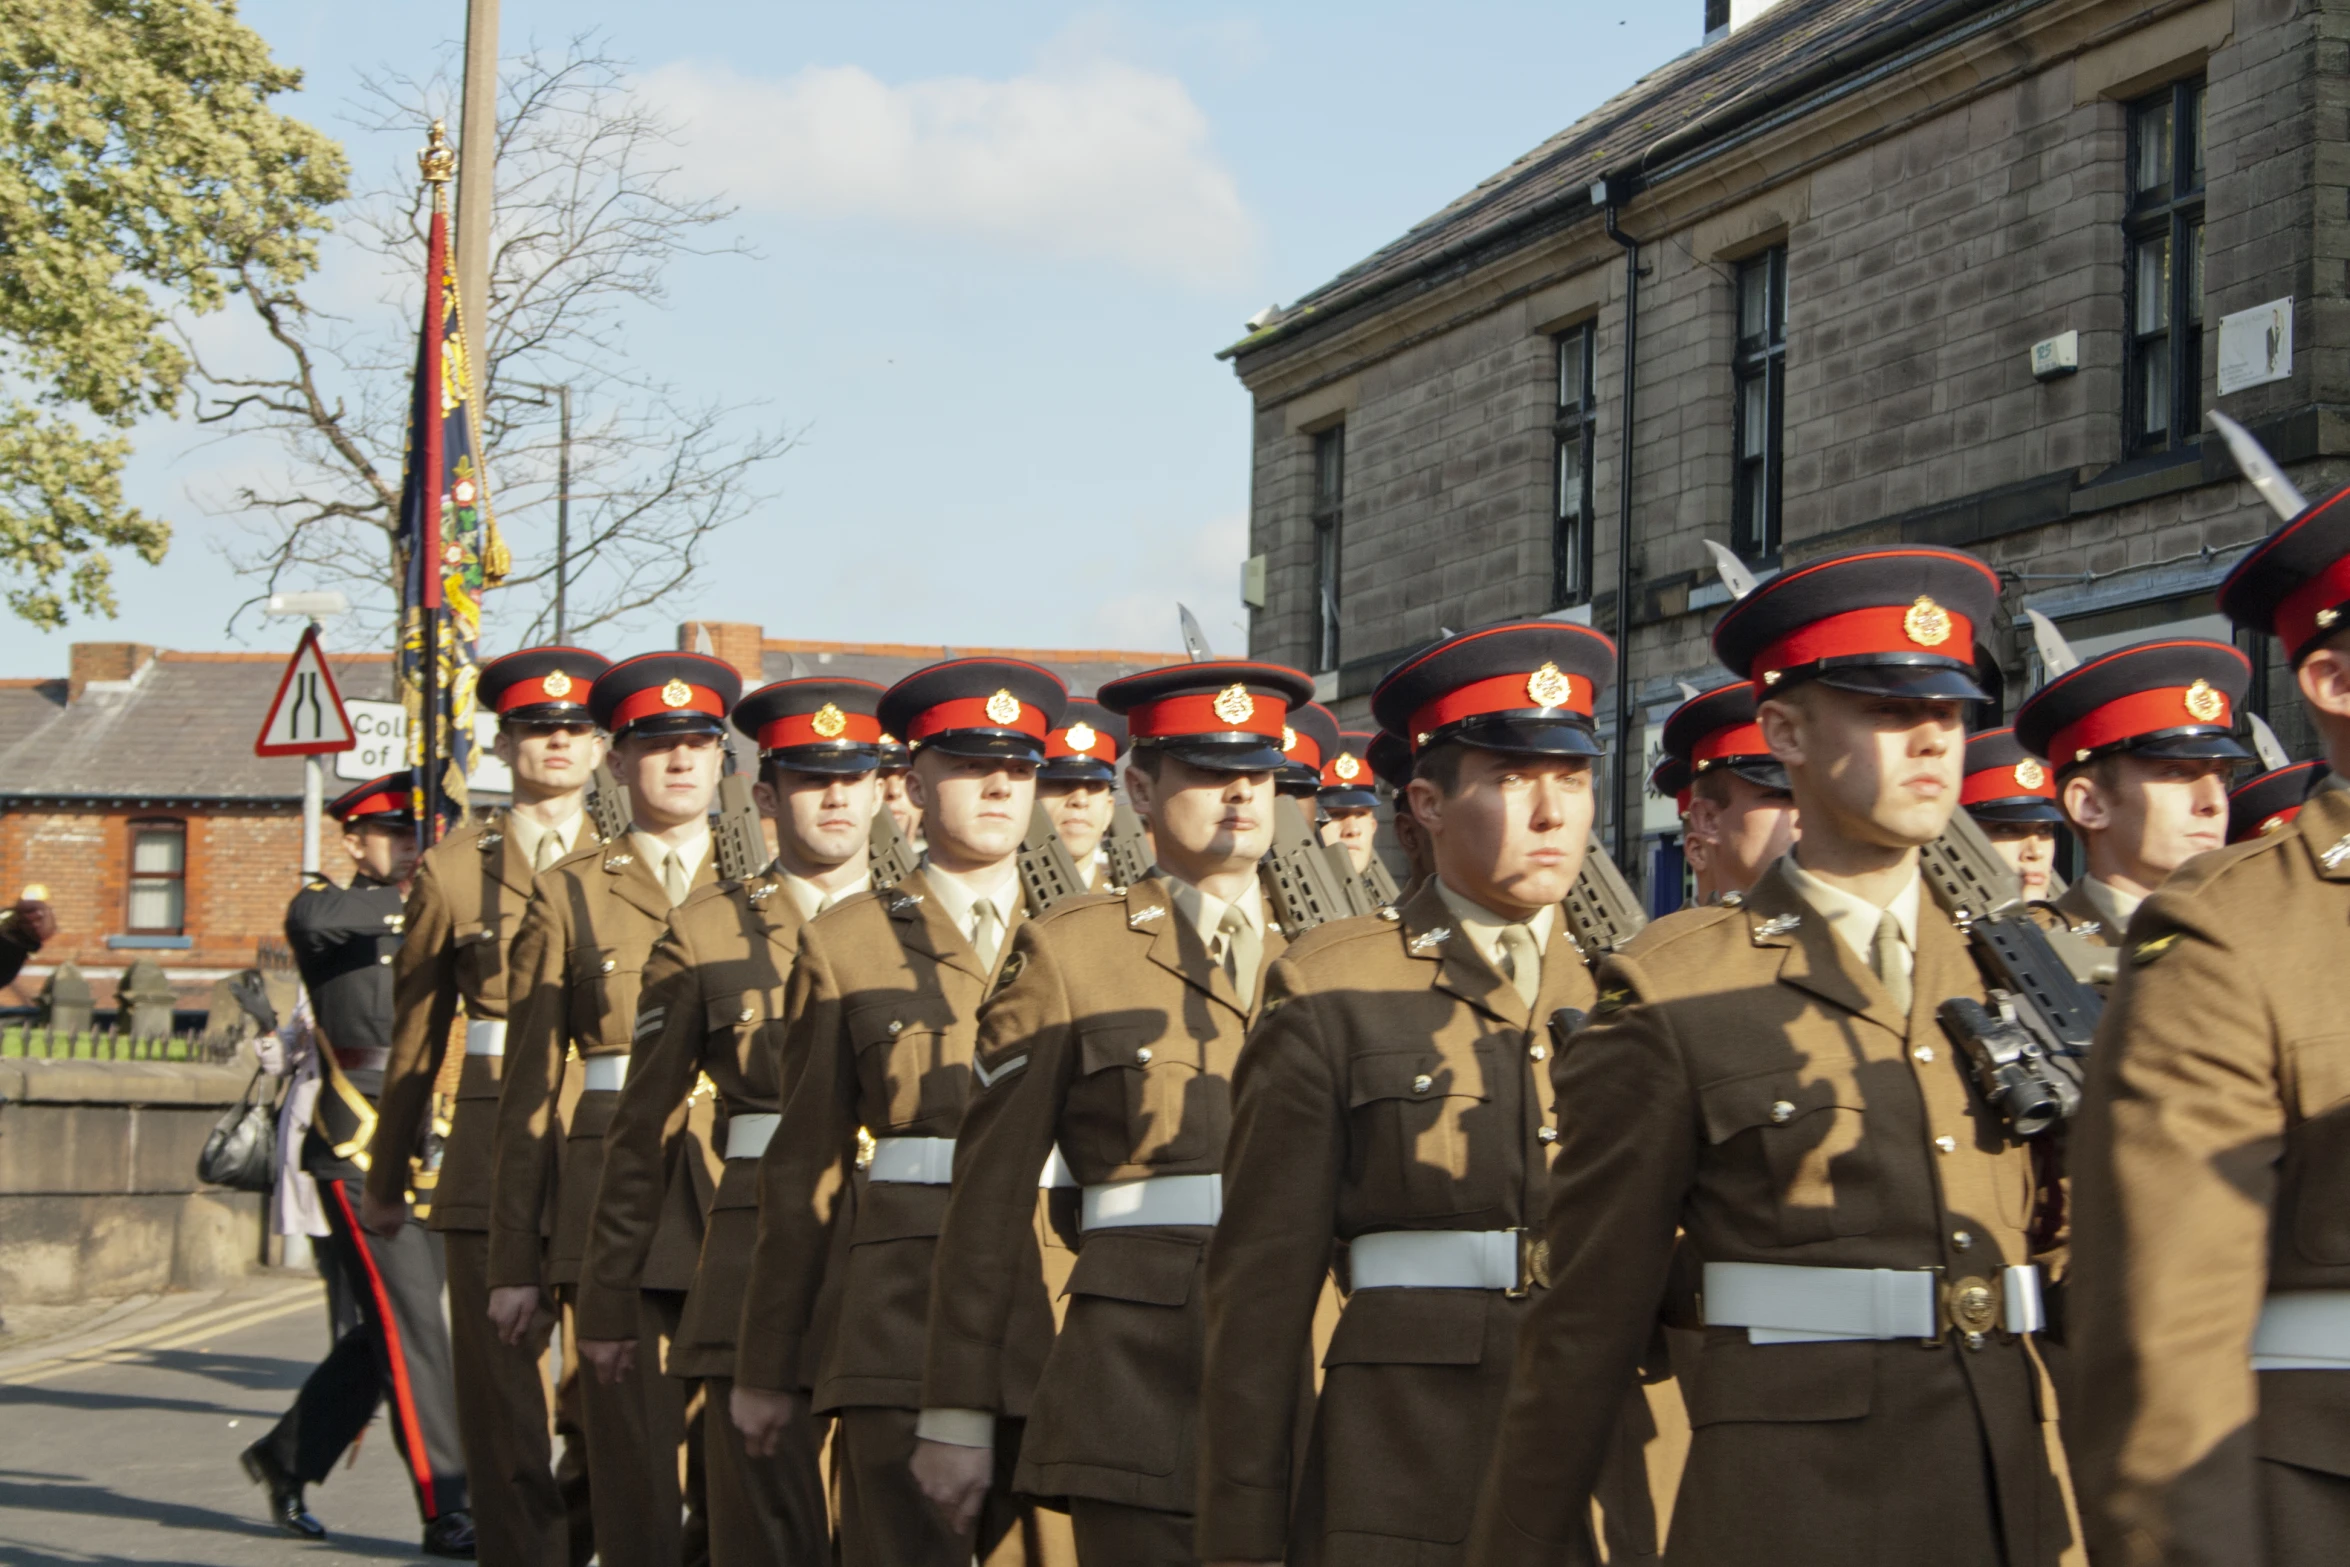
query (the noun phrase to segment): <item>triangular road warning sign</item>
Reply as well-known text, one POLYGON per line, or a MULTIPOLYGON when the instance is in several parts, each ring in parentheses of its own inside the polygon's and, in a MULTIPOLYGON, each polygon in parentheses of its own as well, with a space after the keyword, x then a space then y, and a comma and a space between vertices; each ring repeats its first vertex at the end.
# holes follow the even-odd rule
POLYGON ((316 626, 307 629, 289 662, 255 745, 255 754, 264 757, 334 753, 354 748, 357 740, 332 675, 318 643, 316 626))

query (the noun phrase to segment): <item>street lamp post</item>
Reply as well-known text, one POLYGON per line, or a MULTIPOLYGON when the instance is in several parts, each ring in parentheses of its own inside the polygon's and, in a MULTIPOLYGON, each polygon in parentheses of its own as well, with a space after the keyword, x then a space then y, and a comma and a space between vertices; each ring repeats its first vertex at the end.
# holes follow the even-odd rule
POLYGON ((571 388, 568 384, 514 383, 539 393, 537 397, 526 398, 510 393, 497 394, 505 399, 543 407, 553 398, 558 409, 559 424, 557 547, 553 640, 558 644, 565 643, 567 632, 568 540, 568 514, 572 433, 571 408, 571 388))

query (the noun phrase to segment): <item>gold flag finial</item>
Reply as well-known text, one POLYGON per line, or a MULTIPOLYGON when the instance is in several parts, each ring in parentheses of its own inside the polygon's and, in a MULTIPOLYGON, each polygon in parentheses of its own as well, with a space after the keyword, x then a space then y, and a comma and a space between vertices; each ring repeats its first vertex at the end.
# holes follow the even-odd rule
POLYGON ((432 122, 427 147, 417 156, 424 181, 437 185, 450 183, 456 172, 456 153, 447 139, 444 121, 437 119, 432 122))

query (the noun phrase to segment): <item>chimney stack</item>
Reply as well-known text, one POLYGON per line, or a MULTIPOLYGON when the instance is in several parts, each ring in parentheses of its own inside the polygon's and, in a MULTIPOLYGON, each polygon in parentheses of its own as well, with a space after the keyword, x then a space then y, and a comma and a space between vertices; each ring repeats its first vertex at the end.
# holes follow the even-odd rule
POLYGON ((133 679, 156 657, 154 646, 127 642, 73 643, 70 649, 68 703, 79 701, 86 687, 92 682, 117 683, 133 679))
POLYGON ((680 651, 696 651, 699 632, 707 632, 712 655, 732 665, 742 677, 746 691, 765 683, 762 648, 764 638, 763 627, 757 624, 701 621, 686 621, 679 626, 677 646, 680 651))

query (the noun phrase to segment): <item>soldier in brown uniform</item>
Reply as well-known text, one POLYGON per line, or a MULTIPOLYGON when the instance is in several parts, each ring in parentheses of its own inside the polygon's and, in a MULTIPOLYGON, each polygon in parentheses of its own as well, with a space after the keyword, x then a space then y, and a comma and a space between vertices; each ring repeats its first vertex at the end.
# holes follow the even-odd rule
POLYGON ((1334 748, 1322 759, 1316 800, 1323 817, 1321 836, 1324 842, 1345 847, 1356 875, 1363 875, 1370 867, 1377 828, 1377 801, 1372 770, 1365 757, 1374 735, 1368 732, 1340 731, 1334 748))
MULTIPOLYGON (((732 1408, 754 1452, 808 1426, 812 1413, 837 1413, 841 1555, 848 1567, 962 1567, 972 1559, 1025 1561, 1035 1531, 1003 1486, 991 1490, 974 1539, 925 1503, 906 1464, 914 1446, 932 1257, 970 1076, 979 1005, 1024 915, 1015 857, 1032 814, 1043 743, 1067 696, 1057 676, 1021 661, 977 658, 944 662, 909 675, 882 698, 879 721, 915 747, 909 789, 923 811, 925 860, 908 880, 844 904, 806 931, 787 1000, 783 1072, 790 1085, 780 1126, 761 1162, 758 1241, 745 1298, 732 1408), (857 1166, 860 1127, 874 1140, 846 1248, 835 1245, 841 1196, 857 1166), (838 1291, 838 1323, 812 1357, 820 1295, 838 1291), (813 1399, 800 1394, 813 1359, 813 1399)), ((1026 1363, 1007 1374, 1011 1416, 1019 1416, 1052 1325, 1033 1248, 1012 1327, 1026 1363)), ((1018 1448, 1018 1422, 1007 1420, 997 1442, 1005 1475, 1018 1448)), ((1027 1192, 1033 1211, 1041 1158, 1030 1168, 1027 1192)))
POLYGON ((1469 1559, 1480 1567, 1554 1561, 1576 1549, 1631 1370, 1649 1340, 1680 1232, 1702 1273, 1705 1344, 1682 1386, 1694 1435, 1673 1515, 1670 1559, 1680 1565, 2025 1567, 2057 1561, 2069 1531, 2041 1420, 2044 1380, 2028 1342, 2040 1300, 2025 1229, 2035 1201, 2032 1159, 1980 1095, 1936 1021, 1943 999, 1986 995, 1964 942, 1922 889, 1917 849, 1939 835, 1956 806, 1976 633, 1995 613, 1998 578, 1970 556, 1920 547, 1860 551, 1789 569, 1731 608, 1714 633, 1722 663, 1757 683, 1767 746, 1788 770, 1803 837, 1737 905, 1688 910, 1656 922, 1601 968, 1593 1022, 1561 1052, 1554 1078, 1564 1116, 1546 1232, 1552 1283, 1531 1308, 1469 1559))
POLYGON ((508 654, 480 670, 476 700, 500 714, 495 752, 513 774, 512 804, 490 819, 458 829, 422 857, 406 905, 406 937, 394 966, 395 1024, 363 1204, 363 1221, 373 1233, 391 1234, 405 1217, 408 1167, 428 1131, 434 1088, 462 1005, 463 1061, 428 1223, 444 1240, 457 1413, 482 1558, 523 1567, 561 1567, 593 1555, 584 1450, 578 1450, 576 1352, 565 1353, 557 1423, 565 1432, 562 1486, 551 1464, 548 1404, 540 1367, 557 1317, 548 1310, 534 1312, 521 1344, 505 1345, 490 1325, 487 1264, 492 1140, 507 1031, 507 959, 538 872, 596 837, 584 809, 584 790, 604 750, 586 704, 589 688, 610 661, 577 649, 546 646, 508 654))
POLYGON ((2054 779, 2043 761, 2027 752, 2012 727, 1978 731, 1968 739, 1960 802, 2016 874, 2020 891, 2027 900, 2046 899, 2053 869, 2056 834, 2066 819, 2057 803, 2054 779))
MULTIPOLYGON (((741 687, 730 665, 694 654, 649 654, 615 664, 591 688, 591 712, 612 737, 612 765, 630 794, 633 829, 619 842, 581 849, 540 874, 512 953, 509 1034, 495 1135, 490 1244, 491 1316, 509 1342, 521 1342, 549 1287, 573 1308, 601 1166, 603 1139, 627 1073, 642 965, 676 905, 714 879, 708 813, 720 772, 724 720, 741 687), (557 1113, 575 1071, 579 1082, 568 1126, 557 1113)), ((582 1401, 598 1555, 606 1567, 665 1567, 699 1555, 702 1520, 687 1525, 679 1456, 689 1438, 687 1391, 652 1365, 614 1382, 583 1376, 582 1401)), ((676 1297, 646 1291, 639 1337, 656 1341, 675 1329, 676 1297)), ((691 1181, 703 1153, 681 1135, 666 1152, 670 1181, 691 1181)), ((700 1204, 686 1191, 677 1204, 698 1224, 700 1204)))
POLYGON ((1783 766, 1770 755, 1755 715, 1756 703, 1752 682, 1732 681, 1693 696, 1666 717, 1661 743, 1668 758, 1682 758, 1686 769, 1685 844, 1699 905, 1720 902, 1729 894, 1743 895, 1797 839, 1797 814, 1783 766))
POLYGON ((2231 773, 2251 756, 2228 732, 2235 709, 2251 682, 2245 655, 2225 643, 2196 639, 2166 639, 2132 645, 2083 663, 2034 692, 2016 711, 2015 732, 2023 747, 2055 770, 2059 801, 2083 846, 2087 870, 2055 903, 2078 933, 2118 948, 2137 905, 2189 858, 2224 846, 2231 773))
POLYGON ((817 1432, 803 1420, 780 1449, 753 1457, 727 1414, 747 1271, 757 1230, 759 1160, 777 1131, 783 1000, 804 925, 822 911, 867 889, 867 834, 881 799, 875 771, 880 686, 859 680, 810 678, 777 682, 742 698, 732 719, 761 749, 759 805, 776 824, 777 859, 756 878, 704 887, 677 909, 645 965, 629 1074, 605 1137, 603 1174, 582 1276, 578 1313, 584 1353, 630 1368, 642 1357, 638 1294, 669 1192, 664 1177, 664 1135, 704 1079, 715 1086, 726 1162, 707 1217, 699 1264, 663 1368, 669 1376, 703 1384, 711 1558, 716 1564, 815 1564, 827 1558, 827 1521, 817 1432))
POLYGON ((1043 762, 1037 774, 1037 795, 1090 891, 1106 890, 1108 856, 1101 846, 1114 810, 1115 766, 1124 736, 1124 724, 1096 702, 1072 698, 1046 739, 1043 762))
POLYGON ((1144 1567, 1193 1562, 1194 1445, 1201 1370, 1205 1249, 1221 1207, 1221 1162, 1230 1121, 1230 1079, 1267 965, 1283 946, 1265 916, 1256 871, 1271 841, 1285 715, 1312 687, 1297 671, 1249 662, 1202 662, 1128 676, 1101 688, 1100 701, 1129 720, 1128 795, 1153 828, 1157 871, 1118 897, 1082 898, 1024 926, 983 1016, 972 1072, 980 1090, 965 1114, 935 1267, 916 1472, 930 1498, 958 1518, 975 1514, 996 1473, 989 1428, 1014 1410, 1024 1342, 1013 1329, 1033 1265, 1029 1245, 1037 1170, 1056 1146, 1082 1186, 1082 1235, 1065 1318, 1035 1393, 1019 1458, 1016 1489, 1069 1507, 1079 1559, 1089 1567, 1144 1567))
POLYGON ((2099 1028, 2074 1154, 2075 1227, 2071 1339, 2081 1392, 2065 1416, 2098 1567, 2293 1567, 2342 1561, 2350 1534, 2350 1032, 2345 1032, 2342 975, 2350 963, 2350 734, 2350 491, 2304 511, 2236 567, 2220 589, 2219 606, 2240 627, 2279 639, 2331 765, 2331 777, 2277 831, 2190 862, 2136 911, 2117 987, 2099 1028))
POLYGON ((1380 722, 1419 741, 1406 805, 1431 840, 1436 874, 1399 908, 1321 926, 1291 944, 1267 977, 1264 1005, 1236 1071, 1223 1213, 1209 1251, 1197 1549, 1208 1562, 1367 1564, 1408 1560, 1426 1567, 1460 1561, 1529 1299, 1541 1288, 1540 1264, 1527 1242, 1543 1211, 1555 1127, 1547 1064, 1554 1014, 1589 1010, 1595 990, 1557 908, 1580 870, 1594 819, 1592 706, 1614 665, 1613 644, 1585 627, 1537 621, 1464 632, 1414 657, 1387 676, 1372 699, 1380 722), (1297 1378, 1333 1243, 1345 1247, 1346 1304, 1323 1360, 1326 1374, 1297 1486, 1297 1378))

